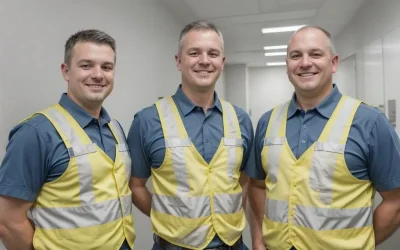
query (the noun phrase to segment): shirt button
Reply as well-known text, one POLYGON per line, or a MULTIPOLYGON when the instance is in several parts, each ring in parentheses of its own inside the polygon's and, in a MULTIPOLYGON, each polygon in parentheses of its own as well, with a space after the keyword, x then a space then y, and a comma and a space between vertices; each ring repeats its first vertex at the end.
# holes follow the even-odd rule
POLYGON ((303 140, 300 142, 304 144, 305 142, 305 140, 303 140))
POLYGON ((307 125, 304 125, 303 128, 307 128, 307 125))

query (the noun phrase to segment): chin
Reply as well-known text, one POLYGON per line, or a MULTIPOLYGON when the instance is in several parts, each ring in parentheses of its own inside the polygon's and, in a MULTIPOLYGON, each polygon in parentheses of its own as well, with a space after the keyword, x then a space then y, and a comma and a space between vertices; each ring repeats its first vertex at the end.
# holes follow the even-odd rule
POLYGON ((101 102, 105 100, 108 95, 104 93, 97 93, 95 94, 91 94, 87 95, 87 99, 94 102, 101 102))
POLYGON ((303 83, 305 82, 295 83, 296 88, 297 88, 303 91, 312 91, 318 88, 318 84, 317 83, 309 82, 303 83))

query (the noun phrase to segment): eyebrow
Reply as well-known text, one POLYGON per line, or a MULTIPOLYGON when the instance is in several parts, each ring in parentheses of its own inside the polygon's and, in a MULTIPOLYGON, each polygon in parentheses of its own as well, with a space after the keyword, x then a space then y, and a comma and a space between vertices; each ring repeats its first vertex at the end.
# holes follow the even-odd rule
MULTIPOLYGON (((78 64, 85 63, 93 63, 93 61, 88 59, 83 59, 79 61, 78 60, 78 64)), ((102 63, 102 65, 114 65, 114 63, 112 62, 107 62, 109 61, 102 63)))
MULTIPOLYGON (((306 52, 324 52, 323 49, 318 49, 320 48, 316 49, 312 49, 306 52)), ((299 50, 293 50, 288 52, 290 53, 288 54, 299 53, 304 53, 299 50)))
MULTIPOLYGON (((188 51, 193 51, 193 50, 197 51, 202 50, 201 48, 197 47, 191 47, 193 48, 188 48, 187 52, 188 51)), ((212 48, 207 51, 215 51, 220 53, 221 51, 221 50, 214 48, 212 48)))

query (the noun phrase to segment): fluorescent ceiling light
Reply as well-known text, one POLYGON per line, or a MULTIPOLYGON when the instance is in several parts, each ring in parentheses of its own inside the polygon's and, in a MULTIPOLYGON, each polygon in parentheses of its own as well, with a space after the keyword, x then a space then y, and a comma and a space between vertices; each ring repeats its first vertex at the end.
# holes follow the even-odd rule
POLYGON ((283 54, 283 56, 287 55, 287 52, 268 52, 263 55, 268 56, 282 56, 283 54))
POLYGON ((286 64, 286 62, 269 62, 265 64, 268 66, 285 66, 286 64))
POLYGON ((304 25, 298 25, 296 26, 289 26, 281 27, 267 28, 263 28, 262 31, 263 34, 269 33, 286 32, 295 31, 302 27, 306 26, 304 25))
POLYGON ((287 47, 287 45, 278 45, 276 46, 266 46, 265 45, 264 50, 273 50, 282 49, 286 49, 287 47))

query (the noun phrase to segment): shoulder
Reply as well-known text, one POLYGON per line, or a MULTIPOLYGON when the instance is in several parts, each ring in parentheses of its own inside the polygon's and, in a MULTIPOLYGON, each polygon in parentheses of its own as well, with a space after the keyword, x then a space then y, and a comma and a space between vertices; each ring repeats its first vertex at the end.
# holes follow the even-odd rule
POLYGON ((284 103, 279 105, 269 110, 262 114, 262 115, 258 121, 257 126, 257 130, 264 129, 262 130, 266 130, 266 128, 268 125, 273 111, 278 108, 281 107, 286 106, 287 104, 287 102, 284 103))
POLYGON ((240 125, 241 127, 252 131, 253 127, 251 119, 249 114, 243 109, 229 102, 225 101, 224 102, 232 106, 234 109, 240 125))
POLYGON ((366 130, 370 131, 375 124, 380 120, 385 120, 386 118, 385 114, 380 110, 377 108, 371 106, 364 103, 361 103, 356 112, 354 118, 353 125, 362 125, 366 130))
POLYGON ((150 122, 156 118, 159 120, 158 112, 157 108, 155 104, 152 105, 147 107, 146 107, 141 110, 134 115, 134 119, 136 120, 137 118, 143 124, 149 123, 150 122))
POLYGON ((19 123, 12 129, 10 133, 10 137, 18 133, 34 133, 38 134, 41 138, 47 141, 51 141, 49 137, 56 133, 56 130, 50 121, 47 117, 41 114, 35 114, 28 118, 27 118, 19 123))
POLYGON ((239 121, 243 120, 244 121, 250 121, 250 117, 248 113, 243 109, 235 105, 231 104, 232 105, 239 120, 239 121))

